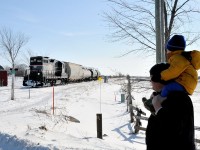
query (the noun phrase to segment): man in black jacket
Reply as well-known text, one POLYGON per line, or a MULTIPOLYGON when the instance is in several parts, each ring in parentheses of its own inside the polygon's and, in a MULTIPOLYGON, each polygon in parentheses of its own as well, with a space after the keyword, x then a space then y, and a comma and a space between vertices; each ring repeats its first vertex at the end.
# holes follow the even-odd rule
MULTIPOLYGON (((148 123, 146 131, 146 140, 147 150, 195 150, 194 135, 194 118, 193 105, 190 98, 187 93, 179 91, 173 91, 168 94, 167 99, 161 100, 157 94, 157 96, 153 96, 152 103, 155 110, 155 113, 150 116, 148 120, 148 123)), ((168 68, 170 64, 160 63, 162 64, 157 64, 152 67, 150 71, 151 81, 152 87, 156 92, 160 92, 166 83, 160 79, 160 72, 168 68)))

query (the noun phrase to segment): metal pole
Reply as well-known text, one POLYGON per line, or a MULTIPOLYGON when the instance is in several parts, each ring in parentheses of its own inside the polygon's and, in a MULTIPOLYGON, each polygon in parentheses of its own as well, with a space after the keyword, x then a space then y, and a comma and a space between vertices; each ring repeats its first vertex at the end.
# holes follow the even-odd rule
POLYGON ((101 112, 101 80, 100 82, 100 114, 101 112))
POLYGON ((29 87, 29 100, 30 98, 30 85, 29 87))
MULTIPOLYGON (((30 98, 30 85, 29 87, 29 100, 30 98)), ((28 74, 28 83, 29 81, 29 75, 31 74, 28 74)))

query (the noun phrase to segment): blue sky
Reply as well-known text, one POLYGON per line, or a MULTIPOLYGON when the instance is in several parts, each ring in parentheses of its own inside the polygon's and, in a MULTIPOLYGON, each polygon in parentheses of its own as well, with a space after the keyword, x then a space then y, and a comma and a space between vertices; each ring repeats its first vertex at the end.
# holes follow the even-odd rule
MULTIPOLYGON (((131 54, 125 57, 119 58, 116 57, 131 49, 132 48, 125 43, 119 42, 109 42, 107 35, 111 32, 107 26, 107 23, 103 17, 103 12, 107 12, 109 10, 108 3, 104 0, 1 0, 0 11, 0 19, 1 17, 0 27, 4 27, 12 29, 15 32, 21 32, 30 38, 28 43, 24 47, 24 49, 29 49, 37 55, 48 56, 56 59, 75 63, 90 67, 98 68, 102 74, 108 75, 120 72, 124 74, 137 75, 148 75, 149 68, 155 63, 154 58, 147 58, 143 56, 135 54, 131 54)), ((0 56, 0 63, 4 65, 8 63, 8 62, 0 56)))

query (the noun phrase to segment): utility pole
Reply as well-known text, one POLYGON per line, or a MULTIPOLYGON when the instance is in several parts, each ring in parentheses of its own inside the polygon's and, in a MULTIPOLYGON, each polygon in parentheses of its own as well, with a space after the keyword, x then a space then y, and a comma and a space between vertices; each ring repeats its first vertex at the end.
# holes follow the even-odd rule
POLYGON ((162 51, 161 54, 161 62, 166 62, 166 58, 165 47, 165 18, 164 11, 165 3, 164 5, 165 1, 166 0, 160 0, 161 6, 161 44, 162 42, 161 51, 162 51))
POLYGON ((155 19, 156 35, 156 63, 164 62, 165 60, 165 52, 164 37, 165 37, 164 34, 164 0, 155 0, 155 19))

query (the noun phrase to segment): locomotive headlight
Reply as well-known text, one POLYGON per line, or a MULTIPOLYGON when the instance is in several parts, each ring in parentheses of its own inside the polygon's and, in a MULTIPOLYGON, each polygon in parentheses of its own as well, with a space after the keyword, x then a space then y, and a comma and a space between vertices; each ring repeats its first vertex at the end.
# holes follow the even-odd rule
POLYGON ((37 74, 40 75, 40 73, 37 74))

